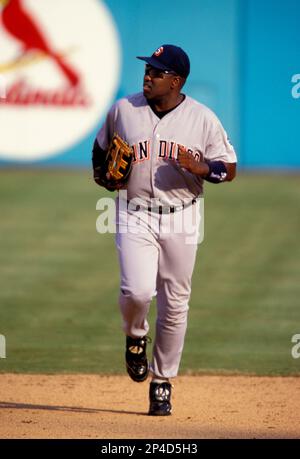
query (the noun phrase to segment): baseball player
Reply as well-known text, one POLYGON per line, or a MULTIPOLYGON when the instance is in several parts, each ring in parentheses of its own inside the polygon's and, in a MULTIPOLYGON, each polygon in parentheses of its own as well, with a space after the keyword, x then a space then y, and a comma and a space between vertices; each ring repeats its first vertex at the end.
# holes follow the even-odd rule
MULTIPOLYGON (((190 71, 190 61, 184 50, 177 46, 166 44, 161 46, 149 57, 137 57, 145 62, 145 72, 142 92, 121 99, 112 106, 95 140, 93 151, 93 166, 95 171, 106 155, 113 134, 117 132, 132 148, 134 157, 130 175, 117 199, 117 226, 116 243, 121 271, 120 306, 126 338, 126 366, 129 376, 136 382, 145 381, 150 371, 152 376, 149 393, 150 406, 149 415, 165 416, 172 413, 171 397, 172 387, 170 380, 177 376, 184 342, 191 289, 191 281, 197 250, 197 240, 188 243, 187 236, 191 234, 190 228, 183 224, 180 231, 173 230, 189 215, 199 215, 199 198, 202 194, 204 180, 217 184, 234 179, 236 171, 236 155, 219 120, 211 110, 183 93, 182 89, 190 71), (151 365, 148 360, 146 352, 149 328, 147 320, 150 302, 156 296, 157 310, 156 328, 151 365), (121 197, 126 190, 126 199, 121 197)), ((192 230, 198 232, 199 218, 192 230)))

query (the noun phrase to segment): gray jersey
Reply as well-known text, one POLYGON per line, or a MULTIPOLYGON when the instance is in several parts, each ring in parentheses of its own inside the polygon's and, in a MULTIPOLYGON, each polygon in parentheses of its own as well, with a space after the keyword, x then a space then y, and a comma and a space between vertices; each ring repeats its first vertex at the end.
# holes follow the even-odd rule
POLYGON ((235 151, 229 142, 225 131, 216 115, 204 105, 187 96, 183 102, 161 119, 153 111, 142 93, 138 93, 120 100, 113 105, 108 114, 105 122, 97 136, 98 143, 102 149, 107 150, 113 132, 117 133, 133 147, 134 153, 134 160, 131 174, 126 187, 129 200, 138 197, 147 201, 151 198, 157 198, 162 202, 167 204, 199 196, 203 191, 203 179, 183 169, 178 165, 177 160, 179 145, 186 147, 199 161, 204 158, 211 160, 219 160, 231 163, 237 162, 235 151))

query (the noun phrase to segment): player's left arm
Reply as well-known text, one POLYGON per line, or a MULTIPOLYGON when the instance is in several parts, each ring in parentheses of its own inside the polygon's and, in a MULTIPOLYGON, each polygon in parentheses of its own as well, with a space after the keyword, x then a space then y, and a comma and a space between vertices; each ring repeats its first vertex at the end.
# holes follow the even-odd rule
POLYGON ((223 161, 213 161, 207 160, 197 161, 191 153, 187 151, 184 147, 180 147, 177 160, 180 166, 192 173, 212 183, 219 183, 227 181, 231 181, 235 178, 236 174, 236 163, 231 163, 223 161))
POLYGON ((227 181, 232 181, 236 175, 236 169, 237 157, 233 147, 229 140, 226 132, 216 115, 209 111, 207 114, 206 125, 205 146, 200 161, 197 161, 192 154, 188 152, 181 144, 179 147, 178 161, 180 166, 193 173, 212 183, 221 183, 227 181))

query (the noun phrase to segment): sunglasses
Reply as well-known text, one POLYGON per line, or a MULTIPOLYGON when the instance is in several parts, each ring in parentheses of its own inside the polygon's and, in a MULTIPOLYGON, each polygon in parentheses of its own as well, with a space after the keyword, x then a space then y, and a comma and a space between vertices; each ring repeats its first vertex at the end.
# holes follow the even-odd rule
POLYGON ((173 76, 177 76, 177 74, 173 71, 163 70, 153 67, 150 65, 146 65, 145 68, 145 75, 149 76, 152 78, 159 78, 163 79, 164 77, 169 75, 173 76))

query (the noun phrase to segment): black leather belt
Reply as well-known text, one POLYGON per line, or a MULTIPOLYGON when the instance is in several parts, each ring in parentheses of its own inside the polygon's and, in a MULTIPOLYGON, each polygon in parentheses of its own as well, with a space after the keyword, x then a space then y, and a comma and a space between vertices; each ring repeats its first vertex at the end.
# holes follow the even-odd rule
POLYGON ((150 206, 146 207, 138 204, 136 205, 131 202, 132 201, 127 201, 127 202, 130 206, 130 210, 135 211, 144 210, 148 210, 146 211, 161 214, 165 214, 174 213, 195 204, 197 201, 196 197, 189 202, 178 206, 161 206, 163 205, 155 206, 150 206))

